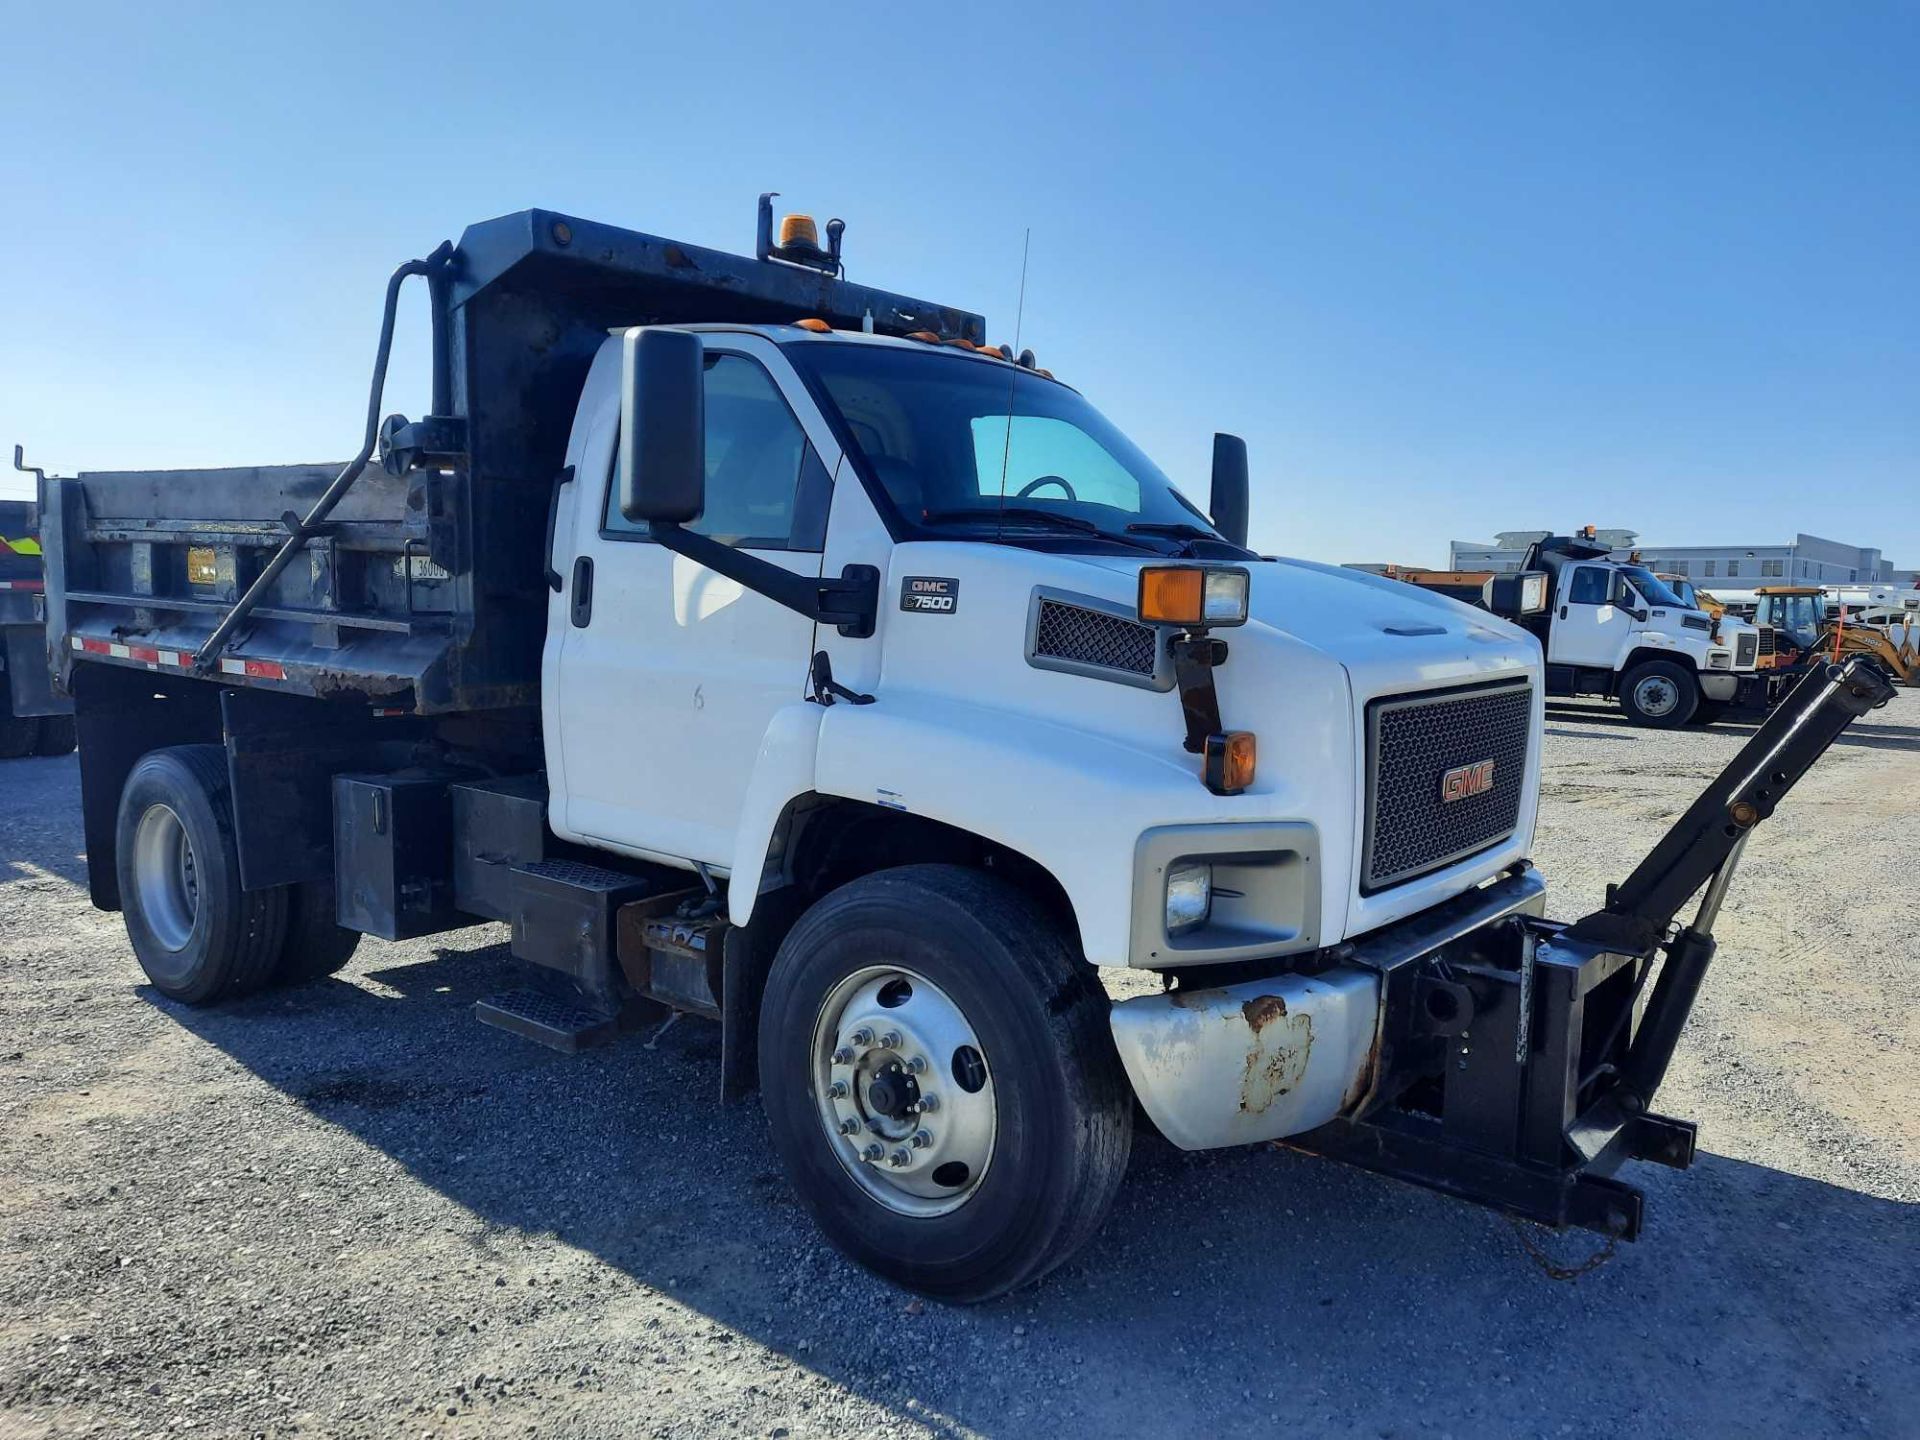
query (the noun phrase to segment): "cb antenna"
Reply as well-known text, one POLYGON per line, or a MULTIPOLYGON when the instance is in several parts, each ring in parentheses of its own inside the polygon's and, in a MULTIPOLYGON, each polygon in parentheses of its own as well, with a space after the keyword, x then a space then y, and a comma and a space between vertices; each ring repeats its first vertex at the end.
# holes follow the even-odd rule
MULTIPOLYGON (((1002 538, 1008 471, 1010 462, 1011 428, 1014 416, 1016 387, 1021 367, 1016 359, 1009 367, 1009 390, 996 523, 996 543, 1002 538)), ((1024 230, 1022 260, 1016 312, 1016 327, 1013 353, 1016 358, 1021 354, 1020 344, 1024 311, 1024 294, 1027 278, 1031 231, 1030 225, 1024 230)))

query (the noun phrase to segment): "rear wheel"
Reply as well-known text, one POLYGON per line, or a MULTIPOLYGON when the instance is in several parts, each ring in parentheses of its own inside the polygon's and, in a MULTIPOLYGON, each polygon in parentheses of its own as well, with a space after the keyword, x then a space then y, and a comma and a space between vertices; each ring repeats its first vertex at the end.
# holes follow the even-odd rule
POLYGON ((0 717, 0 760, 24 757, 34 753, 39 734, 39 723, 35 717, 16 717, 9 715, 0 717))
POLYGON ((44 757, 56 757, 70 754, 76 747, 75 721, 71 715, 54 715, 40 717, 35 753, 44 757))
POLYGON ((341 969, 354 954, 361 937, 359 932, 335 924, 336 894, 333 880, 325 879, 288 886, 288 918, 286 939, 274 979, 292 986, 331 975, 341 969))
POLYGON ((1623 678, 1619 693, 1621 706, 1632 723, 1653 728, 1674 729, 1686 725, 1702 699, 1697 678, 1689 669, 1675 662, 1664 660, 1648 660, 1633 668, 1623 678))
POLYGON ((125 926, 142 969, 161 993, 189 1004, 203 1004, 250 993, 270 981, 286 936, 288 895, 285 887, 248 892, 241 888, 224 752, 219 746, 195 745, 153 751, 136 763, 122 791, 117 824, 117 871, 125 926))
POLYGON ((1035 1280, 1073 1253, 1098 1227, 1124 1174, 1134 1110, 1108 1027, 1106 995, 1054 921, 1026 895, 987 874, 950 866, 921 864, 853 880, 812 907, 787 935, 769 976, 760 1017, 760 1081, 774 1143, 804 1204, 830 1239, 859 1262, 898 1283, 948 1301, 981 1301, 1035 1280))

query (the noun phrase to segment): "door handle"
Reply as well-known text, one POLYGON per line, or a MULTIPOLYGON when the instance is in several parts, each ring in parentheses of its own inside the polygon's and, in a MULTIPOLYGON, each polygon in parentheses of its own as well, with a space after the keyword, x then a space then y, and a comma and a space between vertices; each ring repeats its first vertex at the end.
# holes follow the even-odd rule
POLYGON ((570 608, 571 623, 576 628, 584 628, 590 623, 592 611, 594 566, 591 557, 582 555, 576 559, 573 569, 570 608))
POLYGON ((1564 604, 1560 607, 1559 614, 1559 618, 1565 620, 1568 616, 1568 606, 1564 604))

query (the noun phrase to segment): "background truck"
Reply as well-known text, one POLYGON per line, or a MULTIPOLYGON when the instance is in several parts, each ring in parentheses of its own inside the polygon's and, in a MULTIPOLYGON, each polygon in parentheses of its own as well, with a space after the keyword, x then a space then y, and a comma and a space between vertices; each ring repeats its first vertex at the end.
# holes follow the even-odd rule
POLYGON ((1537 800, 1543 681, 1535 642, 1479 611, 1392 581, 1247 551, 1245 446, 1218 436, 1209 511, 1192 503, 1076 391, 987 337, 980 315, 847 281, 838 222, 774 221, 765 196, 752 260, 540 210, 478 224, 390 280, 361 453, 343 467, 89 474, 48 483, 49 629, 77 709, 89 882, 96 905, 118 909, 152 987, 178 1002, 211 1004, 339 967, 363 932, 391 939, 504 920, 529 984, 479 1004, 478 1019, 569 1051, 680 1011, 719 1021, 723 1096, 758 1090, 786 1173, 827 1236, 866 1265, 934 1296, 978 1300, 1039 1277, 1093 1234, 1125 1170, 1137 1109, 1188 1150, 1278 1139, 1555 1225, 1637 1235, 1642 1196, 1614 1173, 1629 1159, 1688 1164, 1693 1128, 1649 1107, 1709 957, 1712 921, 1744 840, 1852 717, 1886 698, 1878 676, 1840 667, 1811 677, 1599 912, 1569 927, 1542 920, 1544 881, 1527 863, 1537 800), (433 316, 433 413, 378 418, 400 287, 422 276, 433 316), (1100 974, 1132 968, 1163 983, 1114 1001, 1100 974))
MULTIPOLYGON (((25 499, 0 499, 0 761, 32 755, 55 756, 71 753, 75 744, 70 702, 53 692, 44 610, 44 585, 36 503, 25 499)), ((21 451, 16 446, 14 464, 21 469, 21 451)))
POLYGON ((1474 589, 1486 589, 1481 603, 1536 634, 1546 655, 1546 693, 1557 696, 1599 695, 1616 700, 1632 723, 1661 729, 1712 723, 1733 710, 1750 717, 1763 714, 1778 696, 1757 670, 1761 634, 1744 620, 1708 615, 1642 565, 1610 559, 1607 546, 1583 536, 1551 536, 1531 545, 1520 574, 1536 577, 1532 586, 1509 585, 1506 602, 1492 599, 1491 576, 1413 570, 1397 572, 1397 578, 1472 602, 1474 589))

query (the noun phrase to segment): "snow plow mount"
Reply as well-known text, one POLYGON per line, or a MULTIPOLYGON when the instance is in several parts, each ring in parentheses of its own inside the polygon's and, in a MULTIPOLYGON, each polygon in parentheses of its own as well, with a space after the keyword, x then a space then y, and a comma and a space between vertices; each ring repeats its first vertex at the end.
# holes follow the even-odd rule
MULTIPOLYGON (((1285 1143, 1486 1205, 1555 1228, 1574 1226, 1632 1241, 1642 1228, 1643 1194, 1614 1175, 1627 1159, 1685 1168, 1694 1159, 1694 1126, 1650 1108, 1715 950, 1711 931, 1740 855, 1755 829, 1854 719, 1887 702, 1894 690, 1875 667, 1856 659, 1811 671, 1623 882, 1609 889, 1604 907, 1569 925, 1516 913, 1467 932, 1435 923, 1436 944, 1423 952, 1400 944, 1381 963, 1380 1021, 1370 1085, 1344 1117, 1285 1143), (1695 917, 1678 925, 1679 910, 1705 889, 1695 917)), ((1374 965, 1364 940, 1345 959, 1349 964, 1374 965)), ((1448 903, 1463 910, 1482 901, 1483 890, 1448 903)), ((1487 888, 1532 881, 1534 876, 1514 874, 1487 888)))

